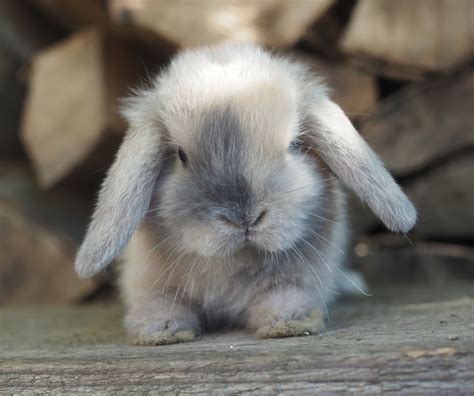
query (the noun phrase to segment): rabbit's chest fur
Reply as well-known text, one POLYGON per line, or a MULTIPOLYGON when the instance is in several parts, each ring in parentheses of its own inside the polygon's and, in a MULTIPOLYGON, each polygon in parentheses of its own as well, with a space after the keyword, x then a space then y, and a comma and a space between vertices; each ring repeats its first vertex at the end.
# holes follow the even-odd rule
POLYGON ((303 245, 298 253, 291 256, 284 252, 278 255, 259 253, 251 248, 243 249, 230 257, 203 258, 197 255, 181 255, 178 248, 166 244, 166 235, 160 235, 155 231, 151 222, 145 222, 135 233, 125 252, 121 278, 121 288, 125 304, 130 308, 141 305, 152 298, 161 299, 163 295, 171 306, 184 304, 197 312, 210 327, 220 327, 244 325, 246 320, 246 310, 248 306, 257 302, 261 296, 273 289, 293 288, 297 289, 306 287, 314 290, 314 302, 322 311, 333 300, 342 272, 341 268, 344 257, 342 253, 346 243, 346 233, 343 192, 335 184, 325 212, 328 220, 322 228, 314 228, 318 236, 311 241, 311 250, 303 245))

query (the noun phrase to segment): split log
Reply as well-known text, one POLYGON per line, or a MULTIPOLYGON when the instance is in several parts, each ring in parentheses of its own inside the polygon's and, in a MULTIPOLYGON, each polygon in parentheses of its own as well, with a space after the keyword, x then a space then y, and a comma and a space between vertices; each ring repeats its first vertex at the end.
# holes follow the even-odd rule
POLYGON ((253 0, 244 2, 233 0, 213 0, 199 1, 177 0, 147 0, 138 2, 133 0, 110 0, 109 7, 111 18, 118 23, 130 23, 149 28, 181 47, 190 47, 202 44, 209 44, 226 41, 249 42, 275 47, 286 47, 296 42, 304 33, 308 26, 318 19, 335 0, 303 0, 296 2, 281 0, 253 0))
POLYGON ((354 267, 361 271, 368 283, 379 286, 400 283, 428 282, 432 284, 443 284, 449 279, 465 279, 474 277, 474 248, 466 246, 448 243, 422 242, 414 242, 413 246, 405 237, 386 234, 382 234, 361 240, 354 246, 354 267))
POLYGON ((474 149, 474 71, 464 74, 408 87, 383 101, 379 106, 376 112, 361 127, 362 133, 374 149, 382 158, 387 166, 400 178, 411 174, 462 151, 474 149))
POLYGON ((474 57, 474 48, 472 44, 474 40, 474 2, 470 0, 441 0, 423 1, 401 0, 360 0, 356 6, 350 23, 341 41, 342 49, 356 60, 377 71, 392 77, 418 79, 428 72, 442 72, 447 71, 467 62, 474 57))
POLYGON ((34 57, 31 68, 30 87, 24 111, 21 134, 23 142, 37 172, 39 183, 44 187, 49 187, 56 183, 84 162, 91 161, 94 165, 95 170, 107 167, 126 126, 118 114, 119 99, 129 94, 129 89, 146 76, 145 65, 160 66, 169 58, 170 50, 163 42, 150 47, 149 37, 140 33, 124 31, 117 32, 99 29, 92 29, 79 32, 68 39, 42 52, 34 57))
POLYGON ((375 108, 377 101, 377 87, 375 79, 372 75, 368 74, 342 62, 334 61, 328 61, 323 58, 299 51, 293 51, 289 54, 296 59, 310 65, 314 73, 323 77, 332 91, 331 94, 332 99, 336 101, 353 121, 359 121, 365 119, 375 108))
POLYGON ((58 304, 71 302, 91 293, 97 286, 97 280, 91 280, 79 279, 74 271, 73 262, 75 247, 73 243, 63 236, 54 232, 33 220, 12 203, 0 200, 0 255, 0 305, 9 304, 42 304, 51 303, 58 304))
POLYGON ((63 28, 69 30, 73 30, 87 27, 93 25, 104 25, 109 22, 105 2, 94 0, 82 0, 78 1, 64 0, 30 0, 35 6, 49 16, 63 28))

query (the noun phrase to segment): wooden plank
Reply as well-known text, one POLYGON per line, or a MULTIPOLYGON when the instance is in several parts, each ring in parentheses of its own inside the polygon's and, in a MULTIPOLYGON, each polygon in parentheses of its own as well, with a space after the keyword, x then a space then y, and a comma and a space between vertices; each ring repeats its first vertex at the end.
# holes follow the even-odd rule
POLYGON ((272 340, 257 340, 253 336, 239 332, 211 334, 191 343, 157 347, 127 346, 120 325, 120 308, 107 306, 86 306, 71 308, 28 309, 20 310, 4 309, 0 311, 0 393, 56 392, 61 393, 100 393, 127 394, 131 392, 247 394, 296 394, 320 392, 373 394, 378 393, 391 394, 468 395, 474 387, 474 330, 474 290, 471 283, 446 284, 441 288, 424 288, 419 285, 372 291, 373 297, 361 297, 340 303, 331 315, 328 329, 318 336, 272 340))

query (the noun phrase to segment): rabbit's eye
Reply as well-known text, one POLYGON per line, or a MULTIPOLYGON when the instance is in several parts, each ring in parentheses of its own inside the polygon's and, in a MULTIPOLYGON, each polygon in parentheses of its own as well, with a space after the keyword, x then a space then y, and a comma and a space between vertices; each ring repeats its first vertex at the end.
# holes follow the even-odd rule
POLYGON ((296 139, 292 141, 289 148, 290 150, 291 151, 295 153, 301 153, 304 151, 305 147, 303 141, 299 139, 296 139))
POLYGON ((182 148, 178 148, 178 156, 182 163, 185 165, 189 162, 189 160, 187 155, 182 148))

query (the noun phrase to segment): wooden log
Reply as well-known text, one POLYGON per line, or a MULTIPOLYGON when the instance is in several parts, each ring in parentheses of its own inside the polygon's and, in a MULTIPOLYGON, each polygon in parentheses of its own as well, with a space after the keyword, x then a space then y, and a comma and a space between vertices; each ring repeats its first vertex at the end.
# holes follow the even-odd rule
POLYGON ((22 77, 24 69, 32 55, 62 37, 63 33, 61 29, 57 29, 49 23, 48 19, 38 14, 26 1, 5 0, 0 2, 0 129, 0 158, 16 159, 25 157, 18 134, 19 122, 25 91, 25 81, 22 77))
POLYGON ((354 246, 354 267, 361 271, 368 284, 380 286, 398 283, 406 283, 425 282, 442 285, 449 280, 458 279, 472 279, 474 275, 474 249, 468 246, 449 243, 425 242, 416 241, 412 243, 404 237, 386 234, 381 234, 362 239, 354 246))
POLYGON ((101 29, 91 29, 79 32, 66 40, 40 53, 33 59, 30 78, 30 87, 24 111, 21 134, 26 149, 33 163, 41 186, 49 187, 58 182, 84 162, 91 161, 94 165, 94 171, 108 166, 113 155, 114 150, 126 126, 124 122, 118 115, 119 99, 129 94, 129 89, 146 76, 145 65, 150 64, 152 69, 161 65, 169 58, 169 47, 160 42, 150 52, 149 37, 140 33, 124 31, 112 31, 101 29))
POLYGON ((33 172, 30 167, 22 163, 10 161, 1 161, 0 166, 0 200, 12 202, 27 216, 56 233, 63 234, 74 242, 79 243, 82 239, 95 203, 95 191, 90 191, 69 186, 59 186, 52 190, 46 191, 38 186, 33 172))
POLYGON ((282 0, 252 0, 243 2, 234 0, 210 0, 200 1, 178 0, 146 0, 138 2, 133 0, 110 0, 109 7, 111 18, 118 23, 130 23, 150 28, 160 35, 182 47, 190 47, 202 44, 210 44, 225 41, 250 42, 276 47, 286 47, 296 42, 304 33, 308 26, 320 17, 335 0, 301 0, 297 2, 282 0))
POLYGON ((417 79, 422 77, 424 73, 447 71, 467 62, 474 56, 474 48, 471 44, 474 40, 474 3, 470 0, 441 0, 423 1, 401 0, 362 0, 357 3, 353 16, 341 42, 342 49, 356 60, 370 68, 392 77, 417 79))
POLYGON ((27 215, 16 205, 10 202, 0 200, 0 301, 0 305, 11 304, 61 304, 75 301, 91 293, 97 286, 97 280, 79 279, 75 273, 73 263, 75 245, 70 240, 35 221, 27 215))
POLYGON ((472 207, 474 200, 474 156, 472 152, 460 158, 426 172, 421 176, 406 185, 407 193, 413 200, 419 211, 419 219, 414 232, 418 237, 442 240, 474 240, 474 211, 472 207))
POLYGON ((463 74, 450 77, 408 87, 383 101, 374 113, 361 127, 361 132, 384 161, 391 171, 399 177, 410 175, 444 159, 466 150, 474 149, 474 70, 463 74))
POLYGON ((46 14, 59 25, 65 29, 72 30, 83 28, 93 25, 106 25, 109 21, 105 2, 94 0, 82 0, 78 1, 64 0, 30 0, 37 8, 46 14))
MULTIPOLYGON (((474 200, 474 157, 470 151, 459 157, 438 165, 418 174, 404 183, 404 188, 418 210, 418 221, 412 233, 414 239, 423 240, 454 241, 468 242, 474 240, 474 212, 471 207, 474 200)), ((380 223, 367 208, 361 205, 356 199, 351 206, 351 212, 354 225, 353 227, 357 234, 365 232, 373 232, 381 229, 380 223)))
POLYGON ((353 121, 358 122, 367 118, 374 111, 377 101, 377 86, 375 78, 371 75, 339 61, 329 61, 323 58, 301 51, 291 51, 289 54, 296 59, 302 61, 311 66, 315 74, 323 77, 332 91, 331 96, 337 102, 353 121))
MULTIPOLYGON (((474 107, 474 72, 469 71, 450 77, 411 85, 380 103, 372 116, 362 123, 360 130, 369 143, 380 156, 391 171, 404 183, 420 210, 420 220, 416 228, 419 237, 426 238, 431 236, 468 239, 474 234, 469 229, 474 224, 468 208, 474 193, 472 168, 465 158, 474 153, 474 115, 472 111, 474 107)), ((355 202, 353 207, 355 230, 359 232, 374 230, 378 223, 368 210, 355 202)))

